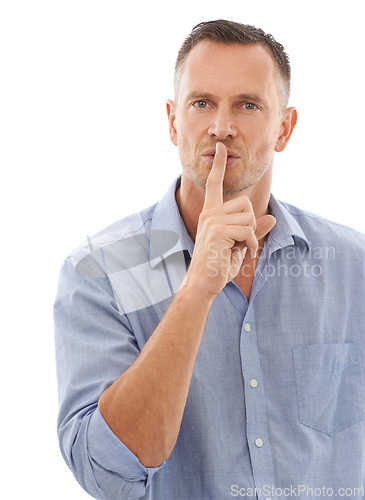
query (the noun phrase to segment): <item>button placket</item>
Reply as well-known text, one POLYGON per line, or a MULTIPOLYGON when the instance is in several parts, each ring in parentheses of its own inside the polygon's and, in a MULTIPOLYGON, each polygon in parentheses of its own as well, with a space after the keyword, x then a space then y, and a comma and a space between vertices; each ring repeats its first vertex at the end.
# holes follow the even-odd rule
MULTIPOLYGON (((246 387, 245 394, 246 418, 246 429, 254 478, 255 485, 263 491, 264 485, 274 485, 274 479, 270 444, 268 440, 266 421, 266 410, 264 390, 261 372, 260 358, 258 348, 258 341, 255 329, 255 324, 248 311, 246 314, 246 321, 243 322, 240 341, 241 363, 242 372, 246 387)), ((266 497, 259 495, 259 500, 265 500, 266 497)))

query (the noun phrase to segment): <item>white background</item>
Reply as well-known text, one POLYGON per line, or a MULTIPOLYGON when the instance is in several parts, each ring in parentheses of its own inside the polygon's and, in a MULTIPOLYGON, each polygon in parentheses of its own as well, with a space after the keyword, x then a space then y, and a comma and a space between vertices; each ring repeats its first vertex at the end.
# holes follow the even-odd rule
POLYGON ((142 2, 62 0, 28 1, 7 0, 0 5, 0 122, 2 273, 1 424, 2 492, 3 499, 75 499, 89 498, 76 483, 60 457, 56 436, 57 399, 53 342, 52 308, 62 259, 80 242, 113 221, 158 201, 180 171, 177 151, 169 140, 164 101, 172 96, 173 68, 177 50, 194 25, 201 21, 222 18, 255 25, 274 35, 285 47, 292 61, 293 75, 291 104, 298 108, 299 122, 287 150, 276 156, 274 192, 278 198, 346 224, 365 232, 363 201, 364 163, 364 76, 363 1, 244 1, 142 2))

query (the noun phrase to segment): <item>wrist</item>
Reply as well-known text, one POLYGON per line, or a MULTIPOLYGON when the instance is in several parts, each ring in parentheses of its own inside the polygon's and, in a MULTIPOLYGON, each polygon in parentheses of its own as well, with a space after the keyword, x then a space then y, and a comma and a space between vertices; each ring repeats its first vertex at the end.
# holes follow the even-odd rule
POLYGON ((210 307, 216 295, 216 294, 211 292, 206 286, 202 280, 199 284, 196 280, 191 279, 187 273, 179 288, 178 293, 181 295, 185 295, 189 297, 192 301, 196 301, 200 306, 202 303, 206 303, 206 305, 210 307))

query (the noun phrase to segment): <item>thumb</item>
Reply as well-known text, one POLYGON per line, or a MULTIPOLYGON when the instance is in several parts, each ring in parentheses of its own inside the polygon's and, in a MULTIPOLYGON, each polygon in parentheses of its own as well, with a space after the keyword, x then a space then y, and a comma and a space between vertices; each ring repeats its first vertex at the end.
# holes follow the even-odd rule
POLYGON ((255 235, 257 239, 258 240, 262 239, 264 236, 268 234, 270 230, 274 227, 276 223, 276 218, 271 215, 265 215, 255 220, 257 221, 256 222, 256 226, 255 235))
POLYGON ((245 242, 236 242, 236 244, 232 247, 231 252, 231 260, 230 264, 229 277, 227 283, 233 279, 237 276, 241 268, 242 264, 247 252, 247 246, 245 246, 245 242))

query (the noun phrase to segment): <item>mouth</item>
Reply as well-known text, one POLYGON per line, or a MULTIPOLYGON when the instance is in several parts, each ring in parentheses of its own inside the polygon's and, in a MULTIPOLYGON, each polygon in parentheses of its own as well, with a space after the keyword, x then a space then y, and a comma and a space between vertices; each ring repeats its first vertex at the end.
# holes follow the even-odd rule
MULTIPOLYGON (((241 157, 239 154, 232 150, 227 150, 227 162, 225 166, 230 167, 234 165, 238 162, 241 157)), ((205 151, 204 152, 202 156, 206 163, 211 167, 213 163, 215 156, 215 149, 212 148, 205 151)))

